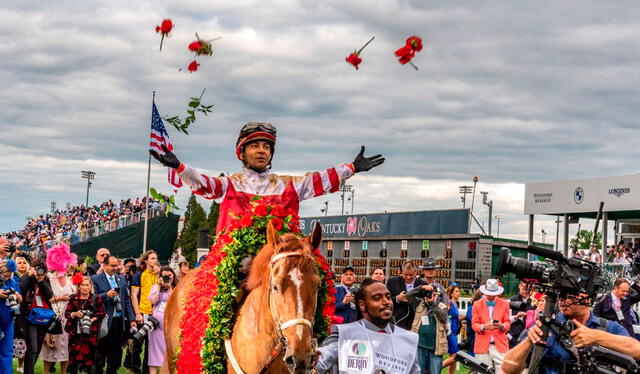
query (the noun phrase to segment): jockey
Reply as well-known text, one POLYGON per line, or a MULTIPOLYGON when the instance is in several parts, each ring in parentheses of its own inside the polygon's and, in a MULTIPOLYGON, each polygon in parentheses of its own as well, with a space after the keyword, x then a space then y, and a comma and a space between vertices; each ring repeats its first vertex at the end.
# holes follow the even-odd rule
POLYGON ((386 160, 379 154, 371 157, 364 157, 365 148, 363 145, 360 152, 352 163, 338 165, 321 172, 309 172, 302 176, 279 176, 271 172, 271 163, 276 143, 276 129, 272 124, 261 122, 248 122, 240 131, 236 144, 236 155, 243 164, 242 171, 227 177, 211 177, 199 173, 193 168, 179 161, 177 157, 163 145, 164 155, 150 151, 153 156, 165 166, 176 169, 180 177, 194 193, 215 201, 221 205, 217 228, 218 234, 232 222, 230 213, 241 214, 252 210, 252 197, 260 196, 265 203, 280 206, 298 214, 300 201, 338 191, 343 182, 355 173, 369 170, 381 164, 386 160))

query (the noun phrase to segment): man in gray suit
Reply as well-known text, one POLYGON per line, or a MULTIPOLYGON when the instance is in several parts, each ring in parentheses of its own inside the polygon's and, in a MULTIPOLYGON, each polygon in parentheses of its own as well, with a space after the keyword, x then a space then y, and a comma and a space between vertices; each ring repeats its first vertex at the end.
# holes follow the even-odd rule
POLYGON ((410 331, 415 312, 410 306, 406 294, 414 288, 418 287, 424 284, 421 279, 416 279, 417 271, 413 262, 407 261, 402 264, 402 272, 401 276, 390 277, 387 281, 386 286, 390 292, 394 306, 393 317, 393 321, 396 325, 410 331))

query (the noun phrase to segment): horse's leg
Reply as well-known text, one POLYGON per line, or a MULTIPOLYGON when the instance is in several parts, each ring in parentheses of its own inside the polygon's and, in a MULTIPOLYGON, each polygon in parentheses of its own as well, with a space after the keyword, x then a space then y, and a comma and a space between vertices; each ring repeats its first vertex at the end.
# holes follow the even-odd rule
POLYGON ((192 270, 181 280, 173 291, 166 305, 164 317, 164 331, 167 351, 165 357, 166 373, 176 373, 177 369, 175 364, 177 357, 176 353, 180 346, 179 336, 180 334, 180 322, 184 311, 182 307, 182 302, 187 296, 193 287, 193 282, 199 272, 199 267, 192 270))

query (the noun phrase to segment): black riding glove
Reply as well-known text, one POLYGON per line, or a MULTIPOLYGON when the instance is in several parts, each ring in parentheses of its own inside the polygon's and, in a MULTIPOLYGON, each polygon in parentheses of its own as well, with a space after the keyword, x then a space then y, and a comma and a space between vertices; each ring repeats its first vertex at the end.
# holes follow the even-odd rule
POLYGON ((152 156, 161 163, 165 166, 176 169, 180 166, 180 162, 177 158, 175 154, 167 149, 165 145, 161 146, 165 154, 161 155, 154 151, 149 151, 152 156))
POLYGON ((360 153, 356 157, 356 158, 353 162, 354 168, 356 173, 369 170, 384 163, 385 160, 380 153, 371 157, 364 157, 365 147, 366 146, 362 146, 360 153))

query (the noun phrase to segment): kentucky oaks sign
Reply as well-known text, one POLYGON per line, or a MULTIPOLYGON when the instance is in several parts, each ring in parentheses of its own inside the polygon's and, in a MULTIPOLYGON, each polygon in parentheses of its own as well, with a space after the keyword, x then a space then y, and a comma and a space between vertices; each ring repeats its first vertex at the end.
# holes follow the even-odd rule
POLYGON ((308 217, 300 218, 300 228, 308 236, 317 222, 321 224, 324 237, 375 237, 421 235, 454 234, 467 234, 468 214, 468 209, 455 209, 457 210, 434 211, 426 211, 356 215, 308 217))

